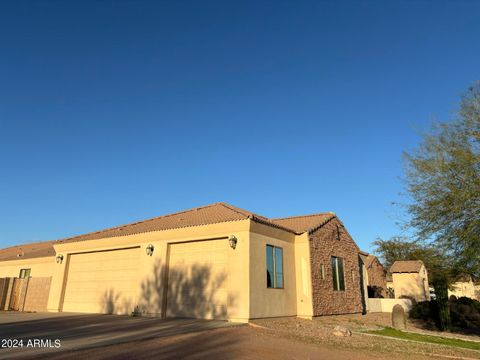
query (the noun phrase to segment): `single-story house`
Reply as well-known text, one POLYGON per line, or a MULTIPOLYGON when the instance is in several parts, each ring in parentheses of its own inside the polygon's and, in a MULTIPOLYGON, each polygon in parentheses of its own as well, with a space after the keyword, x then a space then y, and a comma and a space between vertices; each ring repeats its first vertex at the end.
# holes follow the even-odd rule
POLYGON ((360 256, 364 264, 366 271, 366 275, 365 281, 367 289, 368 298, 386 298, 387 296, 386 270, 380 262, 377 257, 371 254, 361 251, 360 256))
POLYGON ((451 287, 448 291, 449 296, 453 295, 457 297, 457 298, 462 297, 466 297, 480 301, 480 281, 473 276, 464 274, 458 277, 455 282, 451 283, 451 287))
POLYGON ((0 277, 51 277, 47 311, 97 313, 136 314, 169 317, 213 318, 244 322, 256 318, 290 316, 309 318, 322 315, 354 313, 364 313, 364 304, 361 266, 358 247, 339 218, 333 212, 276 219, 270 219, 225 203, 217 203, 60 240, 12 247, 0 251, 0 277))
POLYGON ((395 261, 390 268, 390 272, 392 275, 395 298, 409 298, 418 302, 423 301, 430 300, 430 294, 427 269, 426 268, 421 260, 410 260, 406 261, 395 261))

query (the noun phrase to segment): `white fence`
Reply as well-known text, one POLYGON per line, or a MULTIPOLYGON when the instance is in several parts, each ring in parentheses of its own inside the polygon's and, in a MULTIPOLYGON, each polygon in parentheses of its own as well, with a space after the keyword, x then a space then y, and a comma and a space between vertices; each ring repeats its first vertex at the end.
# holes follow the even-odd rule
POLYGON ((406 313, 411 309, 412 305, 412 301, 409 299, 400 299, 378 298, 368 298, 368 312, 392 312, 393 307, 399 303, 404 309, 406 313))

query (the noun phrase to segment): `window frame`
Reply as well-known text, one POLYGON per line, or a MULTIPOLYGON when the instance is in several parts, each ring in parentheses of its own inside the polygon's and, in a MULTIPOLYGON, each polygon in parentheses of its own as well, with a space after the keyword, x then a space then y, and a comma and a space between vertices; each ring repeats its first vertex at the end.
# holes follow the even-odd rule
POLYGON ((19 278, 22 279, 29 278, 31 273, 31 268, 22 268, 21 270, 20 268, 19 278), (22 275, 23 272, 23 277, 22 275))
POLYGON ((333 290, 339 292, 344 291, 346 290, 345 281, 345 265, 344 258, 337 256, 331 256, 332 274, 333 286, 333 290), (341 266, 342 276, 340 276, 340 268, 339 263, 341 262, 341 266), (340 262, 339 260, 340 258, 341 260, 340 262))
POLYGON ((266 263, 267 277, 268 275, 268 254, 267 252, 270 247, 271 249, 272 258, 273 264, 272 275, 272 286, 268 287, 268 277, 266 287, 268 289, 285 289, 284 270, 284 263, 283 248, 281 247, 269 244, 266 244, 266 263), (281 252, 281 267, 282 271, 281 274, 281 278, 282 286, 281 287, 277 286, 276 287, 277 278, 276 269, 277 271, 276 260, 276 249, 280 250, 281 252))

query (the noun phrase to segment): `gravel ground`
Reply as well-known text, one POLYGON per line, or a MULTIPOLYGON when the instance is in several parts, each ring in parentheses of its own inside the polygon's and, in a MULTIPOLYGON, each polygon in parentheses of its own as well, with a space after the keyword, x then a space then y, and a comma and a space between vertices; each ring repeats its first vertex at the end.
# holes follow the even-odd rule
MULTIPOLYGON (((205 359, 212 360, 260 360, 310 360, 329 359, 340 360, 405 360, 404 354, 400 353, 387 354, 365 349, 340 348, 320 343, 305 342, 301 339, 288 336, 279 336, 277 332, 248 326, 211 330, 201 332, 113 345, 109 346, 85 350, 62 352, 58 354, 43 357, 44 360, 85 360, 129 360, 134 359, 153 360, 178 359, 201 360, 205 359)), ((438 359, 443 360, 445 358, 415 354, 408 357, 408 360, 427 360, 438 359)))
MULTIPOLYGON (((461 357, 473 359, 480 359, 480 352, 472 350, 454 348, 430 344, 425 344, 398 340, 359 333, 362 331, 380 329, 385 326, 391 325, 389 314, 368 314, 366 315, 347 315, 319 317, 312 320, 306 320, 294 318, 261 319, 251 322, 255 325, 263 327, 282 336, 288 336, 308 342, 332 346, 337 348, 364 351, 392 356, 396 354, 424 355, 432 357, 461 357), (338 337, 332 334, 332 329, 338 325, 345 326, 354 333, 349 337, 338 337)), ((409 329, 423 331, 417 324, 409 323, 409 329)), ((437 331, 434 335, 440 335, 437 331)))

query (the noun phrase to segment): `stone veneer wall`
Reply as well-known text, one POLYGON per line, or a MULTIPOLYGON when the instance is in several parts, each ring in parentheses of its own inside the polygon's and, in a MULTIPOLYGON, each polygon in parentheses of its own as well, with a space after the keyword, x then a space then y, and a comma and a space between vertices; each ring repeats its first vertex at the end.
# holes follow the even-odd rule
POLYGON ((335 217, 319 229, 310 235, 310 248, 312 279, 313 311, 314 316, 353 313, 362 313, 364 310, 364 303, 362 297, 360 264, 359 255, 359 249, 340 221, 335 217), (334 291, 333 286, 333 278, 331 262, 331 256, 343 257, 344 263, 345 291, 334 291), (325 278, 322 280, 321 271, 321 266, 323 263, 325 270, 325 278), (339 239, 337 239, 337 225, 339 230, 339 239))
POLYGON ((386 272, 384 268, 376 258, 367 270, 369 280, 368 282, 369 286, 374 286, 382 290, 380 291, 382 298, 386 298, 386 287, 387 289, 386 280, 386 272))

